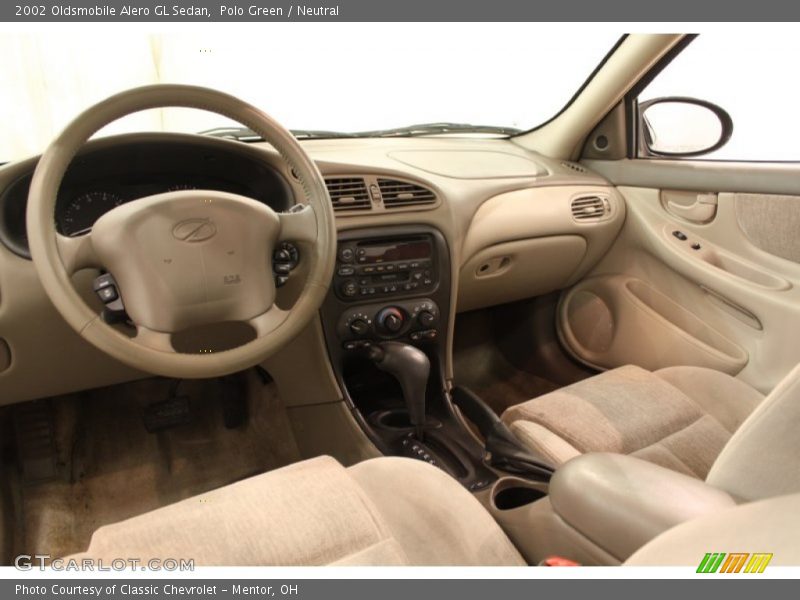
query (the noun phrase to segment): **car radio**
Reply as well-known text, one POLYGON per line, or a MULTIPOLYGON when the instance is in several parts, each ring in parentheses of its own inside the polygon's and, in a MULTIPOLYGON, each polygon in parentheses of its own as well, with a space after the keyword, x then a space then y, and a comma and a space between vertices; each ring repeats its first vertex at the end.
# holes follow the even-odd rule
POLYGON ((351 301, 398 295, 426 294, 436 289, 438 282, 435 252, 433 241, 429 235, 415 236, 380 240, 372 239, 341 242, 338 248, 334 287, 336 295, 342 300, 351 301))

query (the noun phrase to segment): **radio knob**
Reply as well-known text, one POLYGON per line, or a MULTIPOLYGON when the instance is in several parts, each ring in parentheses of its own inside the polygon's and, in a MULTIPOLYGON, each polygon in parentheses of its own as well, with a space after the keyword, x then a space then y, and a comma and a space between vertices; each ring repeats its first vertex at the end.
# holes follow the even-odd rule
POLYGON ((355 319, 350 323, 349 328, 352 334, 359 336, 364 335, 369 332, 369 324, 363 319, 355 319))
POLYGON ((352 297, 356 295, 358 291, 356 284, 352 281, 347 281, 342 285, 341 290, 343 295, 347 297, 352 297))
POLYGON ((429 328, 435 325, 437 320, 435 315, 431 311, 424 310, 419 313, 417 318, 419 323, 424 327, 429 328))
POLYGON ((376 320, 379 328, 389 333, 398 333, 403 327, 405 321, 405 317, 402 311, 395 307, 388 307, 381 310, 377 315, 376 320))
POLYGON ((339 261, 345 263, 349 263, 353 261, 354 255, 354 250, 350 247, 343 247, 339 249, 338 255, 339 261))

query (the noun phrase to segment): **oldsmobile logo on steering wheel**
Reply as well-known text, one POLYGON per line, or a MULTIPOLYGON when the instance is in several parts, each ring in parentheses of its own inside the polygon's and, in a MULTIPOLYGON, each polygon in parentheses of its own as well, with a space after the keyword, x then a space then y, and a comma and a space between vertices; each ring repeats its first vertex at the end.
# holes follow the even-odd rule
POLYGON ((172 228, 172 235, 178 240, 189 243, 195 243, 204 241, 213 237, 217 232, 216 226, 210 218, 191 218, 179 222, 172 228))

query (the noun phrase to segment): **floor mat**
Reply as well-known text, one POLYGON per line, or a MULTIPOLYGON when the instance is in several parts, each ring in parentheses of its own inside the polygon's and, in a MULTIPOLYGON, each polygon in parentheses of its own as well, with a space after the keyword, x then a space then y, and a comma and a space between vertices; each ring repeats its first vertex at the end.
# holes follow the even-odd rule
POLYGON ((249 418, 245 425, 235 429, 224 428, 219 384, 216 380, 188 381, 181 384, 181 391, 191 398, 191 420, 186 424, 153 434, 145 432, 141 417, 144 405, 165 399, 172 384, 169 380, 149 379, 53 400, 58 458, 58 477, 50 482, 17 485, 18 516, 15 539, 17 553, 62 556, 85 550, 94 531, 102 525, 119 521, 177 501, 298 460, 300 456, 289 422, 273 383, 264 384, 252 371, 246 377, 249 418))
POLYGON ((492 341, 491 323, 487 315, 481 311, 459 315, 456 325, 456 336, 454 346, 454 361, 455 383, 469 388, 479 396, 499 415, 508 407, 555 390, 560 386, 544 378, 519 369, 510 363, 492 341))
POLYGON ((507 408, 553 391, 559 387, 551 382, 534 375, 514 369, 503 377, 497 377, 490 381, 483 381, 471 388, 478 395, 500 416, 507 408))

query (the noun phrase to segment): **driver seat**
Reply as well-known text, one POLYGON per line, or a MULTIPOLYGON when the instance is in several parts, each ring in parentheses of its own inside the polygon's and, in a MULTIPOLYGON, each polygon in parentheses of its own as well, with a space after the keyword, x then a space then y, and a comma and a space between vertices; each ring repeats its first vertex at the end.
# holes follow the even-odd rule
POLYGON ((525 561, 485 508, 456 481, 437 468, 413 459, 386 457, 371 459, 346 469, 331 457, 322 456, 259 475, 96 530, 86 551, 69 559, 94 558, 108 562, 121 556, 138 558, 144 564, 151 559, 194 559, 196 565, 225 566, 416 565, 526 565, 525 561))

